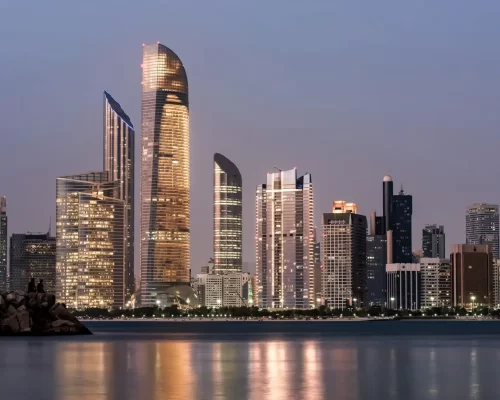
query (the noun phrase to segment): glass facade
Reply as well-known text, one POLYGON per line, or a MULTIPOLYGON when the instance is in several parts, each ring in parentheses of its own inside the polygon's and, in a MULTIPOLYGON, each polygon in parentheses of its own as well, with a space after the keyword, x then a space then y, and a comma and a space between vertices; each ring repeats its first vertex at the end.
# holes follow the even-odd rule
POLYGON ((120 185, 120 197, 125 203, 125 220, 126 232, 124 237, 125 261, 125 269, 124 274, 126 294, 128 297, 134 293, 134 194, 135 148, 134 144, 135 136, 135 131, 129 116, 125 113, 120 104, 115 101, 110 94, 104 91, 104 115, 103 138, 104 144, 103 169, 109 173, 109 180, 114 181, 119 181, 120 185))
POLYGON ((386 270, 385 272, 387 257, 387 242, 385 233, 381 235, 376 234, 367 236, 366 253, 366 306, 380 305, 384 305, 386 301, 386 270))
POLYGON ((217 152, 214 156, 214 273, 234 273, 242 271, 242 177, 237 167, 228 159, 217 152))
POLYGON ((466 244, 488 244, 490 247, 494 258, 499 258, 499 231, 500 227, 499 216, 499 205, 479 203, 468 207, 466 214, 466 244))
POLYGON ((392 199, 392 215, 393 247, 393 263, 412 263, 413 259, 412 250, 412 196, 405 194, 402 188, 398 195, 394 195, 392 199))
POLYGON ((314 307, 315 292, 314 279, 314 207, 311 175, 307 174, 298 178, 296 169, 268 174, 266 184, 257 186, 256 197, 256 258, 257 290, 256 296, 259 302, 259 306, 269 308, 307 308, 314 307))
POLYGON ((7 240, 8 230, 7 232, 8 222, 6 210, 6 199, 3 195, 0 198, 0 291, 8 290, 8 282, 7 259, 7 240))
POLYGON ((446 254, 444 226, 432 225, 426 225, 422 232, 422 252, 423 257, 430 258, 439 258, 444 259, 446 254))
POLYGON ((124 247, 125 221, 125 202, 120 199, 120 181, 108 181, 108 172, 97 172, 57 178, 56 187, 56 235, 57 241, 56 264, 56 296, 69 307, 78 309, 96 307, 102 308, 123 307, 125 294, 124 275, 125 252, 124 247))
POLYGON ((28 233, 26 234, 12 234, 10 242, 10 290, 26 290, 30 278, 35 278, 37 284, 40 279, 43 279, 44 289, 47 293, 55 293, 56 279, 56 238, 46 234, 38 234, 28 233))
POLYGON ((143 305, 155 305, 156 296, 169 287, 180 283, 190 285, 190 163, 189 152, 190 148, 188 86, 186 72, 180 58, 172 51, 160 43, 143 46, 142 82, 141 191, 140 201, 141 213, 140 219, 141 229, 140 255, 141 271, 141 299, 143 305))

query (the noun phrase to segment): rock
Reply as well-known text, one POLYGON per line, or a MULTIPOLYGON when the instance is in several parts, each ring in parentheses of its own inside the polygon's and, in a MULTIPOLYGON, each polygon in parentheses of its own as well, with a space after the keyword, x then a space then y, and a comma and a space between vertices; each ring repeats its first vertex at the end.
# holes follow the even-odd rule
POLYGON ((29 312, 25 310, 25 311, 20 312, 15 316, 17 317, 20 330, 20 332, 29 332, 30 330, 30 317, 29 312))
POLYGON ((16 294, 19 296, 25 297, 26 295, 24 291, 20 290, 19 290, 15 292, 17 293, 16 294))
POLYGON ((21 306, 17 308, 16 312, 19 313, 27 311, 26 307, 23 305, 21 305, 21 306))
POLYGON ((17 315, 12 315, 2 321, 2 330, 7 332, 10 333, 17 333, 21 332, 21 329, 17 315))
POLYGON ((53 329, 54 328, 57 328, 62 326, 66 326, 73 327, 76 325, 73 322, 64 320, 55 320, 57 321, 53 321, 51 325, 53 329))
POLYGON ((48 303, 48 307, 50 307, 54 306, 56 302, 56 298, 55 295, 51 294, 47 294, 46 297, 46 302, 48 303))
POLYGON ((16 315, 17 313, 16 309, 13 305, 9 305, 6 311, 6 315, 9 316, 16 315))
POLYGON ((0 313, 6 310, 7 306, 7 304, 4 298, 0 294, 0 313))
POLYGON ((46 295, 45 293, 37 293, 36 300, 39 305, 45 301, 46 295))

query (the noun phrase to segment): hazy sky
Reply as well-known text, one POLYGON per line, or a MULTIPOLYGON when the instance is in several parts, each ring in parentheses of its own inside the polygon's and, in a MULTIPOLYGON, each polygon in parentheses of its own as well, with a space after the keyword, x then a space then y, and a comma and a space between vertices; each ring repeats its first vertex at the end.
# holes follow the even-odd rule
POLYGON ((130 116, 137 129, 137 167, 140 151, 141 44, 159 41, 174 50, 186 65, 190 88, 191 136, 191 197, 192 265, 194 273, 212 254, 212 154, 219 151, 238 165, 244 181, 244 261, 254 260, 255 185, 265 182, 267 171, 297 167, 300 173, 310 172, 313 176, 317 223, 321 213, 330 211, 333 198, 357 202, 361 214, 381 209, 383 175, 392 174, 397 190, 401 183, 414 200, 413 248, 420 248, 421 229, 425 223, 444 223, 448 245, 464 241, 465 206, 474 202, 500 202, 499 168, 500 94, 500 1, 337 1, 327 0, 217 1, 26 1, 2 0, 0 4, 0 194, 8 196, 9 232, 47 231, 50 216, 55 217, 55 177, 102 169, 102 90, 109 91, 130 116))

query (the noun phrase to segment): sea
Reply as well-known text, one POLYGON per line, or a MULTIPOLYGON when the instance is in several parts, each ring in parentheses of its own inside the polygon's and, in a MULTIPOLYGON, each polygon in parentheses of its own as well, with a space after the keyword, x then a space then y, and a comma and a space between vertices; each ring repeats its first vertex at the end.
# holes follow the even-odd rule
POLYGON ((321 399, 346 400, 376 399, 413 400, 438 399, 500 399, 500 321, 237 321, 97 321, 84 323, 94 332, 93 336, 0 338, 0 399, 53 399, 76 400, 123 399, 158 400, 194 399, 313 400, 321 399))

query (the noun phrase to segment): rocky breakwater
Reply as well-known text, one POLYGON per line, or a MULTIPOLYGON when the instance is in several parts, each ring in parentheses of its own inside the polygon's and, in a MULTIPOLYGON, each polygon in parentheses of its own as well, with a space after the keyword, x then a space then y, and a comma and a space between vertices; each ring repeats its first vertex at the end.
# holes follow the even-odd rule
POLYGON ((51 294, 39 293, 27 293, 20 291, 13 292, 4 292, 0 293, 0 336, 5 335, 71 335, 92 334, 89 330, 61 304, 56 302, 55 296, 51 294))

